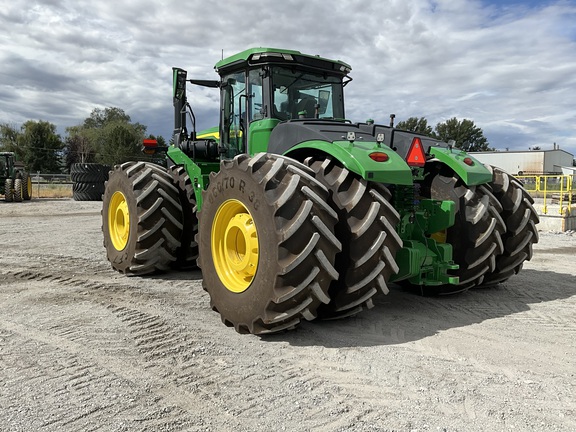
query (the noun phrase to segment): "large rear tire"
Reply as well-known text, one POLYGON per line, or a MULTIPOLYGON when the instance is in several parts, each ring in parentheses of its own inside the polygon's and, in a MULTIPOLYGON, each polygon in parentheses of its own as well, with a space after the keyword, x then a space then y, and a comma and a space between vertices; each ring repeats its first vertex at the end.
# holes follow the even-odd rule
POLYGON ((402 246, 402 242, 395 229, 400 217, 398 213, 389 202, 391 194, 384 185, 368 182, 330 159, 316 160, 309 158, 304 162, 315 171, 317 177, 330 191, 330 203, 339 215, 339 221, 336 227, 336 234, 343 246, 342 252, 337 256, 336 265, 340 273, 339 279, 333 281, 329 293, 332 301, 328 304, 319 306, 318 316, 325 319, 340 318, 354 315, 373 306, 372 298, 378 293, 388 294, 387 283, 391 276, 399 271, 395 259, 396 253, 402 246))
POLYGON ((539 222, 538 214, 532 205, 534 201, 518 180, 499 168, 487 166, 493 173, 492 190, 502 209, 501 216, 506 226, 506 231, 502 236, 504 252, 496 257, 495 269, 484 277, 483 285, 488 286, 503 282, 520 271, 525 261, 531 259, 533 253, 532 245, 538 242, 538 233, 535 225, 539 222))
POLYGON ((23 200, 31 200, 32 194, 32 183, 30 175, 26 172, 25 172, 23 173, 22 174, 22 194, 23 200))
POLYGON ((12 202, 14 198, 13 185, 13 181, 10 177, 5 180, 5 201, 8 202, 12 202))
POLYGON ((174 267, 181 270, 192 270, 198 268, 197 262, 198 256, 198 245, 195 238, 198 231, 198 221, 196 213, 196 197, 193 184, 186 170, 183 166, 173 166, 167 169, 179 191, 180 201, 182 205, 183 221, 183 228, 181 241, 181 245, 177 252, 177 259, 174 263, 174 267))
POLYGON ((180 203, 178 189, 173 185, 171 177, 164 168, 154 164, 142 162, 127 162, 115 167, 111 173, 103 195, 102 228, 107 257, 113 268, 120 272, 130 275, 142 275, 169 269, 171 263, 176 260, 176 252, 179 247, 182 233, 182 208, 180 203))
POLYGON ((293 328, 303 320, 313 320, 320 304, 329 303, 328 291, 331 281, 339 277, 334 265, 335 257, 342 247, 334 233, 337 215, 327 202, 328 190, 313 177, 313 172, 304 165, 282 156, 260 153, 251 158, 246 155, 240 155, 231 160, 221 162, 220 171, 211 174, 209 187, 203 192, 203 206, 199 215, 199 262, 203 275, 203 286, 210 296, 212 308, 220 313, 223 322, 240 333, 264 334, 293 328))
POLYGON ((23 186, 22 179, 17 177, 14 181, 14 189, 13 198, 14 202, 22 202, 23 200, 23 186))
POLYGON ((504 251, 501 236, 506 230, 504 223, 499 214, 501 206, 486 185, 468 186, 457 176, 448 176, 441 173, 433 177, 429 186, 429 198, 441 200, 453 200, 456 205, 455 224, 447 230, 446 241, 453 246, 453 260, 459 265, 459 269, 450 273, 459 277, 459 285, 444 285, 437 287, 427 287, 427 291, 436 294, 450 294, 464 291, 482 283, 486 275, 494 271, 496 267, 496 257, 504 251))

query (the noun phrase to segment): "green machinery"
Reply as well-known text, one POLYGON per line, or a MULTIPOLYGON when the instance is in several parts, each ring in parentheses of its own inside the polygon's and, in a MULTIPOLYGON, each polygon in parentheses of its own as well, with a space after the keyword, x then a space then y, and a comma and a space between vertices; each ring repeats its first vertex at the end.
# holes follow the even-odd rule
POLYGON ((107 256, 114 269, 129 275, 141 275, 173 268, 188 269, 201 268, 204 288, 210 295, 212 309, 220 313, 223 322, 241 333, 263 334, 292 328, 305 319, 347 317, 371 307, 374 295, 387 292, 390 283, 416 287, 424 293, 445 294, 463 291, 471 287, 497 284, 517 273, 532 255, 532 244, 538 241, 537 229, 538 217, 532 206, 532 200, 518 181, 498 168, 486 166, 468 154, 440 141, 393 127, 393 116, 389 125, 353 123, 344 118, 344 87, 351 81, 349 64, 288 50, 255 47, 217 62, 218 81, 188 79, 184 69, 173 68, 174 140, 168 149, 159 149, 153 141, 144 142, 147 154, 166 150, 167 168, 144 162, 127 162, 113 168, 103 196, 103 233, 107 256), (186 98, 188 84, 210 87, 220 92, 220 126, 197 133, 194 114, 186 98))
POLYGON ((30 200, 32 193, 32 184, 30 175, 23 169, 25 168, 16 162, 15 154, 12 152, 0 152, 0 195, 4 195, 6 202, 21 202, 24 200, 30 200))

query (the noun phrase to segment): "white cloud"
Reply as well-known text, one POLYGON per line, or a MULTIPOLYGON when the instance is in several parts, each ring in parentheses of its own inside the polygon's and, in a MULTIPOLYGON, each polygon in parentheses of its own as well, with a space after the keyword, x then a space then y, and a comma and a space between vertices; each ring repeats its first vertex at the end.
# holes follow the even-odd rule
MULTIPOLYGON (((387 124, 390 112, 399 120, 424 115, 432 125, 452 117, 473 119, 496 148, 525 149, 533 145, 551 149, 554 142, 576 155, 576 56, 576 0, 552 0, 545 3, 466 0, 355 0, 326 2, 297 0, 251 2, 246 0, 224 1, 209 5, 206 1, 152 1, 94 2, 65 0, 37 1, 12 0, 0 7, 0 122, 21 123, 29 119, 49 120, 60 129, 82 122, 95 107, 122 107, 134 120, 147 125, 149 132, 169 137, 172 130, 171 66, 184 67, 194 78, 215 79, 213 65, 222 57, 253 46, 276 46, 343 60, 352 65, 354 81, 346 88, 347 115, 355 122, 371 118, 387 124)), ((217 124, 218 96, 211 90, 193 89, 191 97, 200 128, 217 124)))

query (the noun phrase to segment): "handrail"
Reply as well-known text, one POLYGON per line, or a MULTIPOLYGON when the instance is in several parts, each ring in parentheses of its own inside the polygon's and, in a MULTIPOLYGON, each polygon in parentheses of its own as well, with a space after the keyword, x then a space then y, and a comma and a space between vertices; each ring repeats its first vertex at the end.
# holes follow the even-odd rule
POLYGON ((576 195, 576 192, 573 175, 523 175, 521 176, 515 176, 518 180, 522 182, 524 187, 532 196, 537 198, 542 197, 544 201, 542 210, 543 214, 548 214, 548 204, 558 196, 559 210, 560 215, 564 215, 567 210, 570 215, 574 195, 576 195))

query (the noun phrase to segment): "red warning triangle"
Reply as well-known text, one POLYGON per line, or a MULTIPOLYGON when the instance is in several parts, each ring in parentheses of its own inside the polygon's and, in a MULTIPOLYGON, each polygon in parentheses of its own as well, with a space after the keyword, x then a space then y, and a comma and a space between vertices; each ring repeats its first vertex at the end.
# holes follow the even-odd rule
POLYGON ((423 167, 425 164, 426 158, 423 146, 420 137, 414 137, 406 158, 406 161, 409 166, 423 167))

